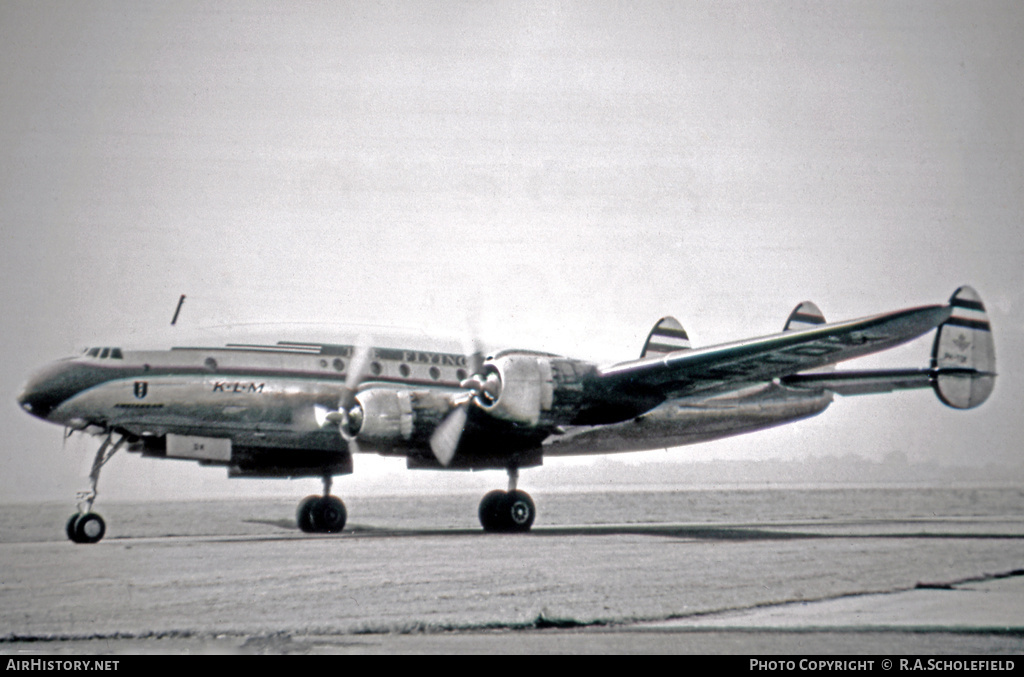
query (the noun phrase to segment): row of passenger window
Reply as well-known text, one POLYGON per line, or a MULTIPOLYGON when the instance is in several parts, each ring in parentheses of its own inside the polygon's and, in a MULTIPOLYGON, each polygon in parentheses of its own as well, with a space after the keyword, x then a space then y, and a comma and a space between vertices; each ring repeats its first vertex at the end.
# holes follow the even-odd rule
MULTIPOLYGON (((379 361, 373 361, 369 366, 369 374, 373 376, 381 376, 385 370, 379 361)), ((346 364, 341 358, 336 358, 332 361, 331 365, 335 370, 341 372, 345 370, 346 364)), ((404 378, 410 377, 412 372, 410 366, 403 362, 399 367, 399 374, 404 378)), ((440 379, 442 374, 440 369, 436 366, 431 366, 428 373, 431 379, 436 381, 440 379)), ((458 369, 456 373, 456 378, 460 381, 466 379, 466 371, 463 369, 458 369)), ((321 359, 319 364, 321 368, 328 368, 328 361, 321 359)))
MULTIPOLYGON (((85 349, 86 356, 103 359, 124 359, 121 348, 99 347, 85 349)), ((383 368, 380 362, 374 360, 370 365, 369 371, 372 376, 382 376, 383 368)), ((403 362, 399 367, 399 373, 404 379, 411 376, 411 367, 403 362)), ((441 379, 441 370, 436 366, 431 366, 429 370, 429 377, 435 381, 441 379)), ((346 364, 341 358, 335 358, 330 365, 337 371, 344 371, 346 364)), ((217 369, 218 364, 214 358, 210 357, 205 360, 205 365, 212 370, 217 369)), ((461 381, 465 379, 467 375, 465 369, 458 369, 456 373, 457 380, 461 381)), ((320 359, 320 368, 327 368, 328 364, 326 360, 320 359)))

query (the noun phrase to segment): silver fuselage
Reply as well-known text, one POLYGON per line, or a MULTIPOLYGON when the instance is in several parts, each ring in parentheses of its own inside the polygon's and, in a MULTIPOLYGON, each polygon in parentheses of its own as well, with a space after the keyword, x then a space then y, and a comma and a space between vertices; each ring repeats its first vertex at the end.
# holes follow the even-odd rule
MULTIPOLYGON (((209 464, 226 465, 237 474, 276 476, 342 474, 351 468, 350 452, 337 428, 318 423, 317 408, 336 408, 344 388, 354 348, 343 344, 281 344, 266 346, 242 345, 214 348, 178 348, 163 351, 97 350, 49 365, 30 380, 18 401, 28 413, 73 430, 116 431, 137 440, 129 449, 172 458, 189 458, 209 464), (211 441, 184 448, 179 438, 211 441)), ((790 388, 770 381, 724 395, 669 400, 628 419, 599 426, 554 422, 525 432, 511 426, 501 439, 469 438, 456 469, 539 464, 542 455, 575 455, 669 448, 758 430, 821 413, 833 399, 830 391, 790 388), (483 448, 493 441, 495 452, 483 448)), ((429 448, 429 434, 450 410, 469 368, 465 356, 452 353, 375 348, 367 377, 359 383, 359 391, 395 393, 407 409, 408 424, 393 436, 357 440, 361 451, 408 457, 410 467, 436 467, 429 448)), ((597 365, 572 360, 579 374, 597 365)))

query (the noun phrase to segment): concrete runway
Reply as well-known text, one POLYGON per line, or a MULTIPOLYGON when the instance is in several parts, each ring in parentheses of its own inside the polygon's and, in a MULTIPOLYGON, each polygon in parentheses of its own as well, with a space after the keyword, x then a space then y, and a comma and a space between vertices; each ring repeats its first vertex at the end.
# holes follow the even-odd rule
POLYGON ((267 519, 225 519, 221 533, 138 534, 126 528, 93 546, 77 546, 56 537, 7 538, 1 543, 0 654, 28 652, 90 654, 150 652, 303 653, 578 653, 917 654, 1020 653, 1024 648, 1024 521, 1016 517, 940 517, 924 519, 816 520, 762 523, 677 523, 538 526, 528 535, 488 535, 472 527, 412 528, 357 524, 340 536, 313 536, 299 533, 281 506, 266 507, 267 519))

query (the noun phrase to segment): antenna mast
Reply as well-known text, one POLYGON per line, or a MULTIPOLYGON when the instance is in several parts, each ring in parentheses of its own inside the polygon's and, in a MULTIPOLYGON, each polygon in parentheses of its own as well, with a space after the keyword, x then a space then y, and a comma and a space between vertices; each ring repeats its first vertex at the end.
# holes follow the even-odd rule
POLYGON ((172 326, 175 325, 180 313, 181 308, 186 297, 183 293, 180 297, 173 317, 171 323, 172 326))

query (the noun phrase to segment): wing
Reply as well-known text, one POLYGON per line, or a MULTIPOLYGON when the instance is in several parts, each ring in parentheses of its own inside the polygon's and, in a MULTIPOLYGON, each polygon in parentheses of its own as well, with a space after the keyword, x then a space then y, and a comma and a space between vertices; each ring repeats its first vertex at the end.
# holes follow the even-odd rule
POLYGON ((674 352, 654 358, 634 360, 599 369, 596 377, 609 393, 627 397, 640 392, 654 394, 664 398, 680 398, 698 394, 704 396, 741 389, 748 386, 887 349, 914 339, 930 331, 950 318, 951 306, 935 305, 904 310, 850 321, 819 325, 809 328, 705 348, 674 352))

